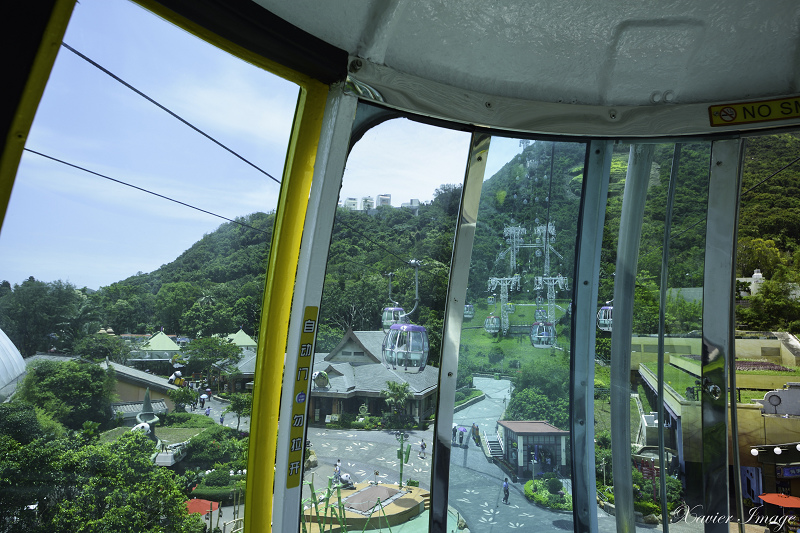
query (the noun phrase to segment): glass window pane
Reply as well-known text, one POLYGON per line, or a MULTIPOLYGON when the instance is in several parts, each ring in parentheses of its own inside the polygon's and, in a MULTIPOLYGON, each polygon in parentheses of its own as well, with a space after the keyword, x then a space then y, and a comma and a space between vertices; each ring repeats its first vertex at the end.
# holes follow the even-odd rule
POLYGON ((361 530, 368 519, 385 527, 384 514, 402 531, 427 531, 433 440, 433 423, 437 396, 445 303, 454 235, 456 229, 469 135, 396 118, 370 129, 353 147, 345 169, 331 241, 321 304, 310 398, 308 438, 313 459, 305 464, 301 522, 337 523, 341 515, 349 530, 361 530))
POLYGON ((491 138, 470 266, 467 301, 474 309, 474 317, 464 319, 461 335, 450 471, 449 504, 455 515, 454 520, 463 519, 471 530, 542 527, 543 521, 560 529, 572 528, 572 515, 558 512, 572 507, 569 423, 570 339, 572 289, 578 217, 587 145, 581 143, 534 141, 496 137, 491 138), (525 495, 553 510, 546 513, 525 495), (477 403, 463 403, 475 395, 483 399, 477 403))
POLYGON ((169 24, 135 4, 117 0, 81 0, 75 8, 62 47, 37 114, 19 169, 0 241, 0 328, 10 340, 0 339, 0 402, 16 392, 0 409, 0 470, 22 474, 2 477, 2 494, 16 494, 0 506, 0 529, 40 530, 55 522, 72 531, 90 522, 98 529, 111 529, 121 518, 130 530, 181 528, 187 522, 200 523, 205 503, 187 511, 187 499, 222 501, 224 522, 238 515, 246 478, 250 400, 268 251, 298 87, 239 60, 169 24), (109 71, 196 128, 191 128, 110 76, 109 71), (14 362, 14 375, 5 373, 7 359, 14 362))
MULTIPOLYGON (((691 143, 680 146, 667 257, 667 285, 662 292, 661 282, 667 201, 675 144, 652 145, 652 162, 643 179, 648 180, 639 245, 630 350, 630 415, 634 508, 644 515, 661 515, 659 471, 658 408, 659 307, 665 306, 665 322, 663 379, 664 439, 668 508, 671 513, 685 500, 690 506, 702 504, 702 453, 701 400, 695 381, 700 378, 703 279, 708 181, 711 143, 691 143)), ((610 382, 607 358, 610 354, 611 333, 606 327, 613 310, 631 303, 612 300, 620 215, 622 208, 623 178, 627 184, 635 180, 628 168, 630 145, 616 145, 614 151, 607 209, 598 322, 595 406, 597 467, 604 476, 602 482, 598 474, 598 490, 612 504, 615 490, 608 466, 611 462, 610 442, 618 436, 612 434, 608 400, 596 386, 610 382)))

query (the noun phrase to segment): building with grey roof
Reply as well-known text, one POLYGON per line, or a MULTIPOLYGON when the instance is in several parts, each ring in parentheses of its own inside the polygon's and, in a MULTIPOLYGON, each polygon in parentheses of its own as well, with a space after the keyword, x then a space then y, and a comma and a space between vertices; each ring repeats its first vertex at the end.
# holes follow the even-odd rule
POLYGON ((438 382, 438 369, 427 365, 424 369, 410 368, 408 372, 402 368, 392 369, 382 364, 382 345, 385 334, 380 331, 355 331, 349 330, 338 345, 329 354, 316 353, 312 375, 325 371, 328 380, 312 380, 309 413, 312 422, 324 423, 328 417, 346 413, 357 414, 362 405, 366 405, 366 411, 373 416, 379 416, 389 409, 381 391, 388 389, 388 382, 408 383, 412 394, 412 399, 405 408, 405 413, 419 422, 435 412, 438 382))

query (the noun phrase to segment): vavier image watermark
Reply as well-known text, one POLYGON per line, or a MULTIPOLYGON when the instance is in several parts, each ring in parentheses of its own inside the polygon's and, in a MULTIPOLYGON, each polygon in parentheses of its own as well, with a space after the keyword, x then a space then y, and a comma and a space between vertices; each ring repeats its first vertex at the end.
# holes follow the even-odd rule
MULTIPOLYGON (((684 504, 674 508, 676 509, 672 512, 673 522, 684 521, 688 523, 728 523, 737 521, 735 516, 717 514, 703 514, 702 505, 691 506, 684 504)), ((763 516, 759 513, 763 506, 751 508, 745 518, 744 523, 749 524, 755 524, 767 526, 775 524, 783 529, 789 519, 795 518, 793 515, 773 516, 763 516)))

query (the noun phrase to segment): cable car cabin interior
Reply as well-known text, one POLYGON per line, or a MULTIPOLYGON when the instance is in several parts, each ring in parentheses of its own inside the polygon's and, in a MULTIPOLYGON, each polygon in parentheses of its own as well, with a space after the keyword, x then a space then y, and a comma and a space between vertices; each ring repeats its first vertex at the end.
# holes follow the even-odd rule
MULTIPOLYGON (((687 1, 598 3, 348 1, 194 0, 83 1, 20 2, 6 12, 3 112, 4 144, 0 166, 0 244, 48 213, 16 206, 29 190, 42 202, 53 193, 27 184, 68 172, 80 177, 58 179, 59 200, 77 212, 121 196, 89 196, 103 175, 164 197, 188 190, 207 214, 221 212, 226 195, 244 197, 271 222, 260 238, 261 306, 253 320, 257 344, 246 438, 236 477, 244 497, 209 496, 211 526, 246 532, 396 529, 403 531, 631 531, 642 527, 714 532, 776 522, 793 531, 792 508, 766 502, 774 492, 800 496, 797 415, 787 403, 762 409, 738 403, 735 358, 752 352, 734 338, 737 238, 765 237, 748 207, 752 187, 780 187, 783 201, 794 200, 800 107, 800 4, 788 1, 707 3, 687 1), (98 75, 96 100, 117 89, 136 100, 139 125, 148 109, 174 127, 197 133, 198 145, 185 153, 187 165, 219 149, 226 163, 193 165, 186 183, 167 186, 167 177, 183 173, 179 165, 136 166, 154 161, 132 138, 119 138, 119 174, 106 162, 74 151, 98 142, 76 139, 77 129, 37 129, 49 115, 81 110, 75 98, 56 105, 51 98, 67 86, 61 71, 79 63, 98 75), (379 316, 387 285, 384 274, 407 263, 420 258, 418 326, 390 323, 382 349, 379 316), (533 323, 538 279, 562 276, 572 287, 541 300, 553 306, 543 327, 564 350, 539 350, 518 337, 500 334, 500 318, 490 314, 496 296, 516 323, 533 323), (247 120, 254 158, 275 137, 285 150, 263 181, 234 186, 250 159, 227 144, 226 130, 247 120), (151 23, 238 63, 229 67, 188 57, 186 47, 142 29, 151 23), (245 68, 289 86, 291 103, 271 108, 276 93, 261 83, 242 89, 245 68), (497 280, 498 292, 474 311, 486 327, 464 327, 465 301, 484 302, 487 279, 497 280), (609 343, 595 341, 603 325, 599 302, 619 302, 609 343), (559 234, 559 254, 542 254, 533 230, 544 225, 559 234), (124 79, 127 64, 176 57, 143 78, 124 79), (126 28, 140 37, 129 53, 109 53, 126 28), (252 96, 246 109, 215 114, 221 97, 239 103, 252 96), (159 79, 183 66, 197 69, 174 83, 159 79), (678 296, 692 304, 678 317, 667 309, 678 296), (215 172, 216 180, 199 181, 203 169, 215 172), (595 362, 602 348, 609 366, 595 362), (51 154, 39 145, 54 138, 51 154), (700 329, 702 340, 682 334, 700 329)), ((21 495, 2 504, 0 529, 12 531, 20 522, 43 530, 69 512, 72 520, 136 520, 137 514, 67 501, 55 475, 44 481, 25 468, 1 484, 0 493, 21 495)), ((188 530, 192 497, 178 486, 172 512, 159 511, 151 531, 188 530)), ((65 215, 40 232, 42 251, 54 245, 65 215)), ((105 479, 103 487, 134 494, 149 485, 105 479)), ((171 468, 158 483, 177 483, 177 469, 153 464, 149 473, 171 468)), ((0 316, 19 353, 33 354, 15 340, 21 334, 0 316)), ((116 214, 85 225, 84 234, 107 227, 116 214)), ((169 239, 178 222, 167 220, 157 234, 169 239)), ((23 438, 3 450, 32 450, 23 438)), ((778 243, 789 257, 793 233, 778 243)), ((236 226, 248 212, 224 214, 236 226)), ((94 262, 110 269, 122 262, 110 258, 94 262)), ((137 246, 136 257, 146 257, 155 250, 137 246)), ((780 219, 793 231, 789 207, 780 219)), ((176 333, 199 334, 176 322, 176 333)), ((123 200, 142 209, 142 199, 123 200)))

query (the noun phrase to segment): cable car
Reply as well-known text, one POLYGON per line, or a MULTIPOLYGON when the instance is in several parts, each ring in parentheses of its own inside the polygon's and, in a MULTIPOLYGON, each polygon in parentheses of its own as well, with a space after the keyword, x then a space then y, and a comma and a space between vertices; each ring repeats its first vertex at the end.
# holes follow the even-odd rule
POLYGON ((387 307, 383 309, 382 316, 382 328, 384 332, 388 332, 391 326, 395 324, 401 323, 402 318, 405 314, 404 309, 400 307, 387 307))
POLYGON ((597 320, 596 318, 597 328, 602 331, 609 332, 613 331, 612 330, 612 316, 613 306, 602 306, 597 313, 597 320))
POLYGON ((492 334, 496 334, 500 331, 501 325, 501 321, 500 317, 491 314, 484 320, 484 330, 488 333, 492 334))
POLYGON ((471 304, 465 304, 463 318, 467 320, 472 320, 470 319, 474 318, 475 313, 474 306, 471 304))
POLYGON ((421 372, 426 367, 429 351, 429 343, 426 329, 422 326, 413 324, 392 324, 383 342, 382 351, 384 364, 389 368, 406 370, 415 369, 421 372))
POLYGON ((530 340, 533 347, 542 348, 548 348, 556 345, 556 333, 554 325, 549 322, 536 322, 531 326, 530 335, 530 340))

